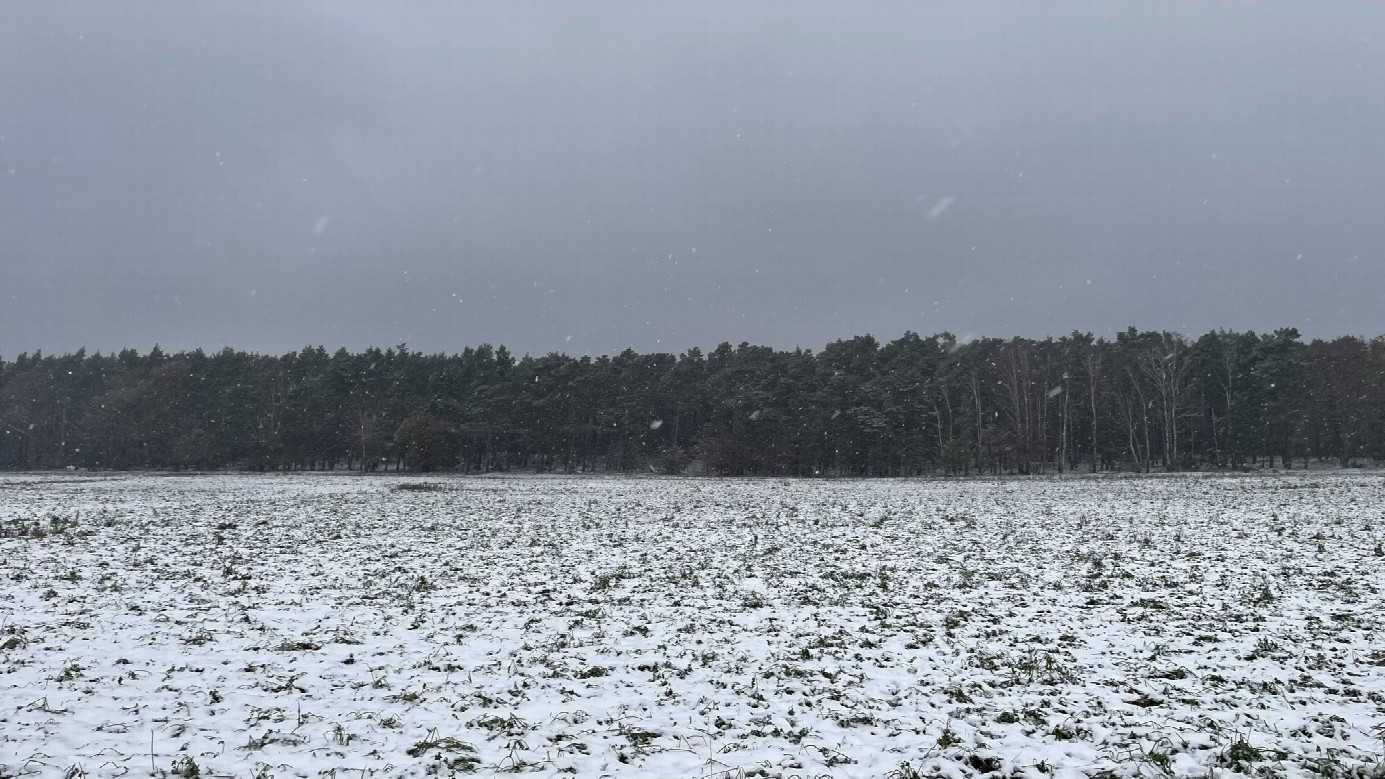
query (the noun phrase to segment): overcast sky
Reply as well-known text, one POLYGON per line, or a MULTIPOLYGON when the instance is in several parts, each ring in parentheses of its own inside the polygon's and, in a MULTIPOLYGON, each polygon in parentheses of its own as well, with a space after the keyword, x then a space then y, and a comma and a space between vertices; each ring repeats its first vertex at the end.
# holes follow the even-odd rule
POLYGON ((1308 337, 1385 334, 1385 3, 1227 2, 692 2, 28 2, 0 3, 0 356, 27 350, 238 348, 262 352, 396 344, 449 353, 484 341, 535 354, 704 349, 724 340, 813 349, 854 334, 1060 335, 1075 329, 1109 335, 1127 326, 1188 332, 1297 326, 1308 337))

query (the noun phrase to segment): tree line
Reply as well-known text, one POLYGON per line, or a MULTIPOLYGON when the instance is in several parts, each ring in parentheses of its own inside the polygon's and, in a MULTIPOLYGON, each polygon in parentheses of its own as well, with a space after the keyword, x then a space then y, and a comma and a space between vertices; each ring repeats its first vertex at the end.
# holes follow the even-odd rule
POLYGON ((332 470, 595 471, 682 473, 692 467, 721 475, 858 476, 1269 467, 1293 468, 1321 459, 1348 465, 1385 459, 1385 338, 1302 341, 1294 328, 1267 333, 1215 331, 1198 338, 1130 329, 1111 340, 1077 332, 1057 339, 984 338, 963 342, 947 333, 923 337, 911 332, 884 345, 868 335, 832 342, 819 352, 723 343, 711 351, 573 357, 557 353, 517 358, 503 347, 468 347, 459 354, 425 354, 403 346, 353 353, 312 348, 276 357, 233 350, 99 354, 24 354, 0 364, 0 468, 332 470))

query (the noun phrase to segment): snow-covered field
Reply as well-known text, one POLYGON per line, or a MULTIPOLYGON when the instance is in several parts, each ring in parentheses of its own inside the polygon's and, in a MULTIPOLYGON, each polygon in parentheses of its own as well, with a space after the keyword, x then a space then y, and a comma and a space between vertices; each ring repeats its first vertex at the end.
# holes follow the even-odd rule
POLYGON ((368 777, 531 772, 552 776, 712 777, 1117 776, 1385 776, 1385 603, 1385 480, 1379 473, 1265 476, 839 481, 301 476, 0 476, 0 776, 103 776, 368 777))

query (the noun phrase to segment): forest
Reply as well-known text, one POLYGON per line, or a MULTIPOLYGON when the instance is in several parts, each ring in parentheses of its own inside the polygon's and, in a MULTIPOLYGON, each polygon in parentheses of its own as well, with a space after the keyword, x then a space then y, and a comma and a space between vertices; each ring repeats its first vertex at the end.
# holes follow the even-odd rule
POLYGON ((275 357, 236 350, 99 354, 24 354, 0 363, 0 469, 363 470, 699 473, 742 476, 895 476, 1307 467, 1311 461, 1360 466, 1385 459, 1385 337, 1303 341, 1294 328, 1267 333, 1215 331, 1197 338, 1131 328, 1111 340, 1077 332, 1057 339, 981 338, 962 342, 949 332, 925 337, 911 332, 883 345, 869 334, 833 342, 818 352, 723 343, 711 351, 573 357, 558 353, 517 358, 506 349, 483 344, 455 354, 426 354, 400 346, 354 353, 312 347, 275 357))

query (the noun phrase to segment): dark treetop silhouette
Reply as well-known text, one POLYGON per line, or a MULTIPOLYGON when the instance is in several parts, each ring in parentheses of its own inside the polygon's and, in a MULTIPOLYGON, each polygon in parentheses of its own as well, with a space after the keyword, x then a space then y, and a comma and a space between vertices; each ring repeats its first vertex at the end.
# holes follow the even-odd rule
POLYGON ((420 353, 403 347, 330 354, 320 347, 275 357, 236 351, 93 355, 22 355, 0 365, 0 467, 15 469, 53 467, 294 470, 343 468, 682 472, 696 460, 710 473, 729 475, 898 475, 1176 469, 1305 463, 1318 458, 1346 464, 1385 457, 1385 338, 1302 342, 1293 328, 1264 334, 1216 331, 1197 339, 1131 328, 1111 341, 1076 332, 1058 339, 980 339, 961 344, 948 333, 923 338, 911 332, 883 346, 869 335, 833 342, 818 353, 723 343, 714 350, 576 358, 556 353, 517 359, 504 348, 483 345, 450 355, 420 353))

